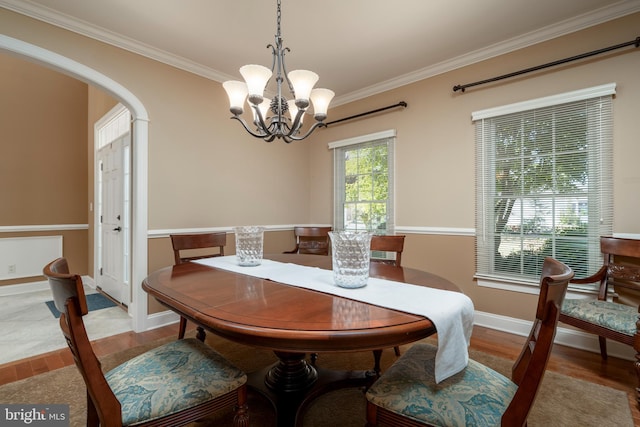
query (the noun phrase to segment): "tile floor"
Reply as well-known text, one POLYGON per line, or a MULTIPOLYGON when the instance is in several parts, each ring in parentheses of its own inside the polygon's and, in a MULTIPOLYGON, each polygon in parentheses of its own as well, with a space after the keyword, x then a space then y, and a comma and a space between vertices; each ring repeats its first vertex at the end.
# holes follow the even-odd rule
MULTIPOLYGON (((2 364, 66 347, 66 343, 59 326, 59 319, 55 318, 45 303, 53 298, 49 289, 13 295, 0 296, 0 362, 2 364)), ((128 313, 118 306, 89 312, 84 319, 89 339, 93 340, 132 330, 132 321, 128 313)), ((95 290, 85 285, 85 294, 95 293, 95 290)))

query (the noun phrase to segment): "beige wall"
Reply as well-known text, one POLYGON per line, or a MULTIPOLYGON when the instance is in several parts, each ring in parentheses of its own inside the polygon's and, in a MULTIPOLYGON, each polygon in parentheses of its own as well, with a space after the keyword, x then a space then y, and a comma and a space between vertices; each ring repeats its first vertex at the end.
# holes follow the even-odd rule
MULTIPOLYGON (((323 176, 323 171, 332 169, 332 154, 327 148, 328 142, 388 129, 397 129, 396 156, 396 222, 399 227, 475 228, 475 188, 474 127, 471 121, 472 112, 483 109, 613 82, 617 83, 617 94, 614 101, 614 232, 640 234, 640 224, 636 213, 640 211, 640 169, 636 165, 640 152, 640 122, 637 117, 640 106, 640 82, 637 76, 640 69, 640 53, 632 47, 543 71, 468 89, 466 93, 452 92, 453 85, 469 83, 501 75, 635 39, 640 22, 640 13, 590 29, 444 74, 331 110, 331 119, 349 116, 356 113, 405 101, 409 104, 406 109, 342 124, 321 131, 314 140, 309 153, 313 176, 323 176)), ((478 287, 473 279, 475 261, 473 237, 431 236, 415 235, 408 238, 403 263, 408 266, 427 269, 452 280, 471 296, 477 310, 519 318, 532 316, 535 296, 478 287)), ((311 181, 311 192, 314 196, 311 207, 313 221, 323 222, 328 216, 333 196, 331 175, 325 173, 324 178, 311 181)))
MULTIPOLYGON (((451 91, 455 84, 468 83, 634 39, 640 23, 639 14, 434 77, 410 85, 330 110, 329 121, 405 100, 409 108, 320 129, 309 140, 288 145, 278 141, 268 145, 247 135, 229 116, 226 99, 220 84, 0 9, 0 32, 62 54, 89 66, 119 82, 138 97, 149 113, 149 229, 154 230, 260 224, 332 223, 332 158, 327 142, 388 129, 397 129, 396 166, 397 227, 474 229, 474 130, 470 119, 472 111, 612 82, 618 83, 618 93, 614 102, 615 173, 615 232, 640 234, 640 224, 636 219, 640 173, 634 165, 640 155, 638 109, 640 85, 636 76, 640 63, 638 52, 619 51, 533 74, 467 90, 464 94, 451 91)), ((473 298, 477 310, 526 319, 531 317, 535 296, 476 287, 474 280, 474 237, 412 234, 407 237, 404 261, 407 266, 429 270, 452 280, 473 298)), ((149 269, 172 263, 169 243, 164 238, 149 240, 149 269)), ((289 233, 266 233, 266 242, 275 241, 274 251, 288 246, 292 238, 289 233)))
MULTIPOLYGON (((170 237, 149 239, 148 249, 150 254, 155 254, 150 258, 149 265, 149 270, 153 271, 163 267, 169 266, 174 264, 174 257, 170 237)), ((279 253, 295 248, 295 242, 292 231, 271 231, 264 234, 264 253, 279 253)), ((227 235, 227 244, 225 247, 225 255, 235 254, 235 235, 231 233, 227 235)), ((148 298, 149 312, 153 313, 166 310, 154 299, 148 298)))
MULTIPOLYGON (((87 224, 86 198, 87 190, 87 148, 85 143, 87 128, 87 84, 17 58, 0 54, 0 128, 2 132, 0 163, 0 226, 26 226, 80 224, 87 224)), ((82 230, 55 232, 12 232, 0 233, 0 238, 42 235, 63 235, 63 251, 81 274, 87 274, 87 230, 82 230)), ((1 280, 0 285, 13 284, 19 280, 1 280)), ((20 279, 19 282, 41 280, 36 278, 20 279)))

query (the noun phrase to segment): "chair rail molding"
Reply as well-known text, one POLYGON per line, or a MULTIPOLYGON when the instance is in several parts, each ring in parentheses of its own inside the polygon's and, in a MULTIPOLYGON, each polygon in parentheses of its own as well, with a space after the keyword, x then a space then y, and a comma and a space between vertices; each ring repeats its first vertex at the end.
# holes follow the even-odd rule
MULTIPOLYGON (((202 233, 217 232, 233 233, 233 226, 224 226, 220 227, 183 228, 165 229, 161 229, 149 230, 148 235, 149 239, 160 238, 167 238, 172 234, 202 233)), ((320 224, 306 225, 302 224, 278 225, 264 225, 256 224, 265 228, 265 231, 292 231, 297 226, 322 227, 331 226, 331 224, 320 224)))
POLYGON ((4 226, 0 226, 0 233, 36 232, 61 231, 86 230, 89 228, 89 224, 47 224, 43 225, 20 225, 4 226))
MULTIPOLYGON (((471 237, 475 236, 475 228, 443 227, 411 226, 395 226, 395 233, 434 235, 467 236, 471 237)), ((191 233, 218 232, 224 231, 228 233, 232 232, 232 226, 221 226, 219 227, 178 228, 168 229, 154 229, 148 231, 148 238, 162 238, 169 237, 170 234, 191 233)), ((293 230, 295 226, 314 227, 325 227, 332 226, 332 224, 297 224, 267 225, 260 225, 265 227, 265 231, 288 231, 293 230)))

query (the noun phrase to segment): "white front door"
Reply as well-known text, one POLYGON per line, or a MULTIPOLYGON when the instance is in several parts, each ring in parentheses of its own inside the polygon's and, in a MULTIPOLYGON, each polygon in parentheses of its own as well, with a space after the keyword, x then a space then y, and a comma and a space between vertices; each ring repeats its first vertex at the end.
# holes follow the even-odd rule
MULTIPOLYGON (((117 301, 128 307, 131 298, 130 291, 130 209, 130 130, 120 123, 121 131, 113 131, 114 124, 118 121, 117 116, 96 133, 102 135, 96 155, 97 187, 96 201, 97 207, 96 225, 98 241, 97 248, 97 264, 96 284, 100 289, 117 301)), ((120 119, 128 121, 128 111, 123 110, 119 113, 126 115, 120 119)))

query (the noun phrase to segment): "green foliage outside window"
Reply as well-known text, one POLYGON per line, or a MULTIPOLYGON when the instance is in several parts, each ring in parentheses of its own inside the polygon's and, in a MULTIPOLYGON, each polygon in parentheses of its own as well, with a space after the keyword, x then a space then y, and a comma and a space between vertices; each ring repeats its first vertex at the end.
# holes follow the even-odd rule
POLYGON ((494 238, 494 267, 496 272, 537 277, 545 256, 552 256, 573 266, 579 277, 581 265, 585 269, 587 265, 588 199, 588 163, 587 136, 588 126, 586 109, 577 102, 576 106, 559 112, 552 108, 504 116, 495 120, 492 137, 495 149, 494 238))
POLYGON ((377 144, 345 151, 345 192, 344 221, 345 229, 358 230, 373 230, 385 228, 387 213, 387 200, 389 196, 388 180, 389 176, 387 152, 387 144, 377 144))

